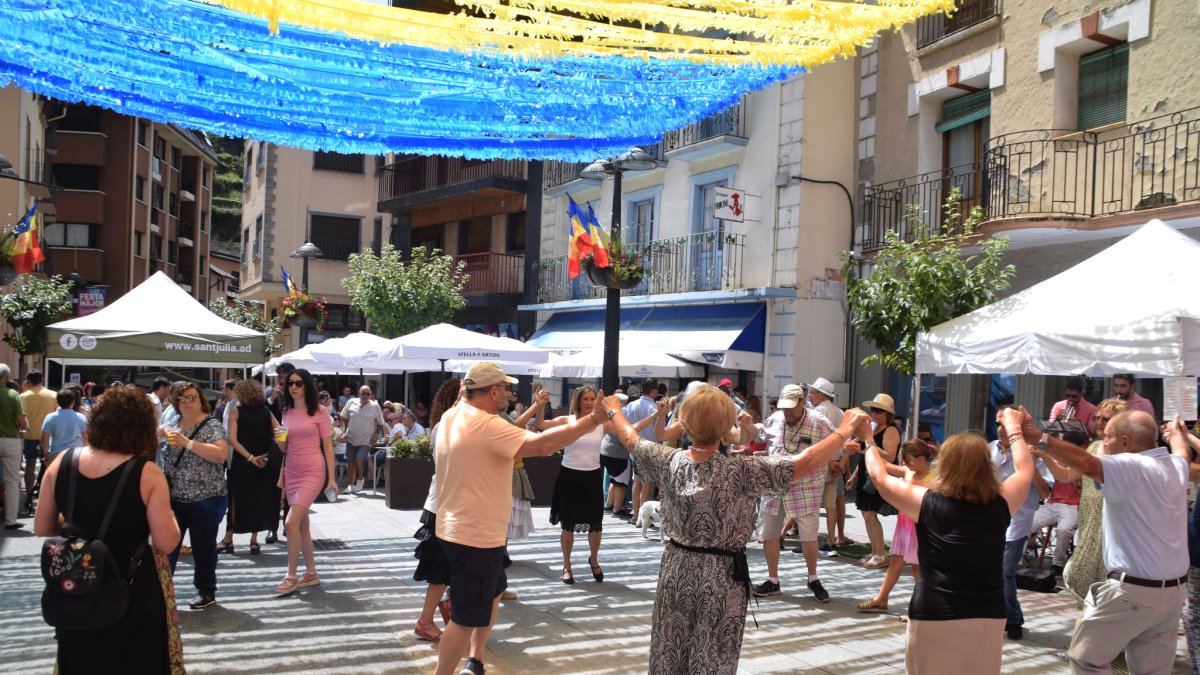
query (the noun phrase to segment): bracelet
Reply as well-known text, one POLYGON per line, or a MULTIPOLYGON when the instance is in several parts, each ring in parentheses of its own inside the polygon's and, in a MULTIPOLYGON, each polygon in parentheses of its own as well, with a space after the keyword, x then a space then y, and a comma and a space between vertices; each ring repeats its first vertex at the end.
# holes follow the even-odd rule
POLYGON ((848 441, 848 437, 840 432, 841 431, 834 429, 836 430, 833 430, 832 434, 836 434, 840 438, 842 439, 842 443, 844 444, 848 441))

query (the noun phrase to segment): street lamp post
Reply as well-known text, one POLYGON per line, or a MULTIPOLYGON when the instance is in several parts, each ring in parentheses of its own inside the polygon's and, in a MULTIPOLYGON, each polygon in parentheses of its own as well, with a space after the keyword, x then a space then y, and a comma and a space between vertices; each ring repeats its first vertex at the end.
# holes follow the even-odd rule
POLYGON ((320 249, 310 242, 306 242, 299 248, 290 254, 290 258, 300 258, 302 261, 302 291, 307 294, 308 292, 308 267, 310 258, 320 257, 324 254, 320 249))
MULTIPOLYGON (((656 167, 657 163, 652 156, 637 147, 610 160, 597 160, 581 171, 581 178, 596 180, 611 176, 613 181, 612 209, 610 228, 612 244, 614 249, 621 245, 622 176, 625 171, 645 171, 656 167)), ((620 288, 606 288, 604 355, 602 371, 602 388, 607 395, 613 393, 619 384, 619 364, 620 288)))

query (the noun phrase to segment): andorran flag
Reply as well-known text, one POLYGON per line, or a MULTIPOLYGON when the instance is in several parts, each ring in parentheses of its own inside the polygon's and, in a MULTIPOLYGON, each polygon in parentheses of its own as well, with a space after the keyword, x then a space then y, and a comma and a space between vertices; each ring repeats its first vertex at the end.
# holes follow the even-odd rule
POLYGON ((570 196, 568 212, 569 220, 568 265, 568 275, 571 280, 578 277, 581 272, 581 259, 588 254, 594 254, 594 247, 589 232, 590 228, 587 216, 579 207, 570 196))
POLYGON ((37 207, 36 202, 28 211, 13 231, 17 236, 13 246, 13 264, 15 271, 19 274, 24 274, 32 272, 36 265, 46 260, 40 245, 40 236, 37 214, 37 207))
POLYGON ((587 204, 588 214, 588 221, 594 250, 593 257, 596 267, 601 268, 607 268, 610 264, 608 253, 609 245, 609 238, 608 234, 601 226, 590 204, 587 204))

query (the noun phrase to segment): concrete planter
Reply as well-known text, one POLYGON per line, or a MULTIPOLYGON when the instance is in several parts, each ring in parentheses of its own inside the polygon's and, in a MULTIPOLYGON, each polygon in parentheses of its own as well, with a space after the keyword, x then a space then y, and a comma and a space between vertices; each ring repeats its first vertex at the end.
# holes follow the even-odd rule
POLYGON ((385 489, 386 503, 389 509, 401 510, 420 509, 424 505, 434 471, 434 462, 427 458, 404 458, 388 457, 385 467, 387 476, 385 489))

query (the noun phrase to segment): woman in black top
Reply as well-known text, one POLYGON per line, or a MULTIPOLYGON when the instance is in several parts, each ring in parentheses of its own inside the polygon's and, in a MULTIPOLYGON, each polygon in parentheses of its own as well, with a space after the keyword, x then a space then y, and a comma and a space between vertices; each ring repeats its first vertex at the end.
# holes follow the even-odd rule
POLYGON ((1006 607, 1003 595, 1003 553, 1007 524, 1025 500, 1034 471, 1033 458, 1022 434, 1022 424, 1030 423, 1024 410, 1004 409, 997 418, 1010 440, 1017 472, 999 485, 985 439, 975 434, 956 434, 945 441, 934 465, 928 488, 909 484, 888 474, 877 445, 866 447, 866 466, 880 494, 916 524, 921 574, 910 602, 905 671, 912 673, 1000 673, 1006 607))
POLYGON ((251 533, 250 554, 261 553, 257 537, 259 531, 271 531, 278 519, 279 504, 274 500, 273 487, 278 478, 267 468, 272 453, 280 453, 274 441, 274 430, 279 424, 266 404, 261 384, 253 380, 242 380, 235 385, 234 392, 238 405, 229 411, 228 435, 233 449, 228 475, 230 528, 227 530, 221 550, 230 553, 234 552, 233 533, 251 533))
MULTIPOLYGON (((59 515, 67 506, 69 472, 60 458, 79 452, 74 524, 91 533, 97 532, 127 461, 136 463, 118 499, 115 514, 104 539, 119 570, 126 571, 134 554, 151 535, 159 559, 177 547, 181 535, 170 506, 168 486, 162 471, 152 460, 157 449, 155 412, 144 392, 134 387, 116 387, 108 389, 94 404, 89 422, 89 446, 58 454, 46 471, 43 483, 54 487, 43 492, 35 515, 35 533, 42 538, 59 535, 59 515)), ((168 619, 172 616, 155 562, 156 553, 146 547, 130 588, 130 605, 124 617, 115 623, 99 630, 58 630, 58 672, 68 675, 72 673, 169 673, 173 662, 171 645, 180 648, 177 630, 169 642, 168 619)), ((182 665, 181 650, 173 656, 182 665)))
MULTIPOLYGON (((885 548, 883 525, 879 520, 879 516, 895 515, 895 509, 874 486, 867 487, 868 473, 860 462, 851 477, 855 484, 855 505, 862 515, 871 547, 871 555, 863 561, 863 566, 872 569, 885 567, 889 563, 885 548)), ((872 416, 875 433, 871 440, 882 452, 882 458, 889 463, 896 463, 901 436, 895 425, 895 409, 892 397, 882 393, 862 404, 872 416)))

